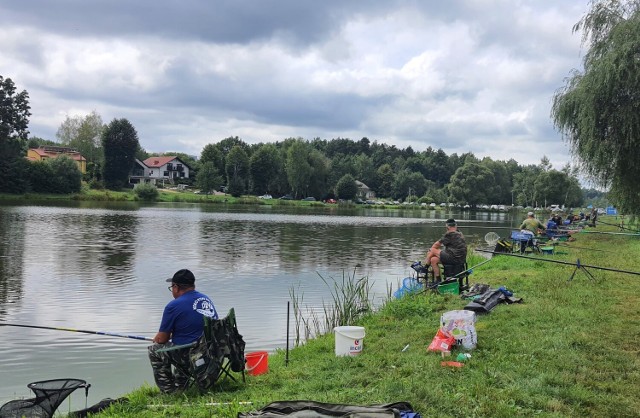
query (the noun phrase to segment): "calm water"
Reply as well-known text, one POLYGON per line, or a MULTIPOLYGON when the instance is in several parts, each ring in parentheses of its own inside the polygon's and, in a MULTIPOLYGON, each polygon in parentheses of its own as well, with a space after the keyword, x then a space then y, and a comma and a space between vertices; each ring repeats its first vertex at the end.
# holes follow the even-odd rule
MULTIPOLYGON (((190 268, 196 276, 196 287, 211 297, 221 315, 235 307, 239 329, 247 344, 246 352, 262 350, 273 351, 286 346, 287 303, 292 286, 304 296, 304 305, 314 308, 331 298, 320 276, 341 279, 343 274, 369 277, 377 301, 383 300, 388 284, 396 285, 402 278, 411 275, 410 262, 422 258, 428 246, 444 232, 442 219, 453 216, 461 220, 461 228, 470 243, 479 242, 490 229, 505 235, 511 221, 506 213, 442 213, 434 211, 398 211, 363 208, 343 211, 336 207, 303 212, 265 207, 229 207, 176 204, 145 205, 121 203, 70 202, 60 206, 0 205, 0 322, 123 333, 153 337, 158 327, 163 307, 172 298, 164 280, 181 268, 190 268)), ((90 382, 89 405, 107 397, 114 398, 153 380, 147 356, 147 342, 79 333, 0 326, 0 403, 31 395, 26 383, 41 380, 68 377, 81 378, 90 382)), ((84 396, 77 392, 72 401, 84 408, 84 396)))

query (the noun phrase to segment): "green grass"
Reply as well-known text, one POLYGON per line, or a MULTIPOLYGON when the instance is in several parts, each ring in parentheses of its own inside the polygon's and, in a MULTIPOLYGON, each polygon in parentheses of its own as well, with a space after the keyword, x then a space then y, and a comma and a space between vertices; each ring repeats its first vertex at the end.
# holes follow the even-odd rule
MULTIPOLYGON (((193 391, 173 396, 160 395, 156 388, 144 387, 130 394, 130 405, 113 408, 100 416, 122 417, 188 416, 193 417, 235 417, 238 412, 258 409, 271 401, 305 399, 332 403, 367 404, 407 401, 424 416, 542 417, 637 417, 640 410, 640 359, 638 345, 640 341, 640 276, 592 269, 595 281, 579 269, 572 281, 568 281, 575 267, 499 255, 473 272, 470 282, 488 283, 495 287, 505 285, 523 299, 523 303, 510 305, 500 304, 491 313, 479 317, 476 325, 478 345, 462 369, 441 368, 441 356, 425 350, 437 331, 440 315, 446 311, 461 308, 467 303, 452 295, 419 294, 388 302, 378 312, 365 315, 358 323, 366 328, 363 353, 357 357, 334 357, 334 335, 324 335, 289 352, 289 364, 285 366, 285 354, 282 350, 269 357, 269 373, 259 376, 247 376, 246 383, 223 382, 222 387, 202 396, 193 391)), ((608 267, 640 272, 640 238, 577 233, 574 244, 589 248, 615 250, 609 253, 563 247, 567 255, 545 256, 558 260, 608 267)))

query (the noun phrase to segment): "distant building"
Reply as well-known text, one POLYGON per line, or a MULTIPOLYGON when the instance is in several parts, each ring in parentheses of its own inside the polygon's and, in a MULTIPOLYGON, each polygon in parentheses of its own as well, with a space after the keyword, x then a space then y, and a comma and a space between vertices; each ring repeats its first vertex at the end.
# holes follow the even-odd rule
POLYGON ((360 181, 356 180, 355 181, 356 185, 358 189, 357 196, 359 198, 363 200, 374 199, 375 197, 375 192, 370 189, 367 185, 360 181))
POLYGON ((192 168, 175 156, 164 156, 162 157, 150 157, 143 161, 136 159, 134 167, 129 177, 129 184, 148 183, 155 184, 167 182, 174 184, 177 180, 190 178, 192 168))
POLYGON ((56 158, 61 155, 67 155, 75 161, 82 174, 86 173, 87 160, 76 150, 72 148, 52 146, 40 146, 42 147, 28 149, 27 154, 27 159, 30 161, 44 161, 51 158, 56 158))

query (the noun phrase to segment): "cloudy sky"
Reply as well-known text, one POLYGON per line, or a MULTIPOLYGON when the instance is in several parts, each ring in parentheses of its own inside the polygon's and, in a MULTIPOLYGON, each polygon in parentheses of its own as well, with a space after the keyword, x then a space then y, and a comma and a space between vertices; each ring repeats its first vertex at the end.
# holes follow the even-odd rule
POLYGON ((19 90, 26 89, 31 97, 30 134, 52 140, 66 116, 84 116, 96 110, 106 124, 114 118, 126 118, 136 127, 142 147, 151 152, 179 151, 198 156, 204 145, 237 135, 247 143, 272 142, 291 137, 368 139, 421 151, 429 147, 442 148, 447 154, 473 152, 477 157, 513 158, 523 165, 537 163, 546 154, 556 169, 570 161, 569 150, 549 120, 552 95, 572 69, 581 67, 583 53, 580 34, 573 34, 571 28, 588 10, 588 0, 329 0, 317 1, 295 0, 0 0, 0 75, 12 78, 19 90))

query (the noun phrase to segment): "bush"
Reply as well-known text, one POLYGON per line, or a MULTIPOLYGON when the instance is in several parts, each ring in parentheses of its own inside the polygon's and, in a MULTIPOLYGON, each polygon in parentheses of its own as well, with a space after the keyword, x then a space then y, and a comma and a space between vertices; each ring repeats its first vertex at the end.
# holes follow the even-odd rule
POLYGON ((149 183, 143 183, 135 185, 134 192, 141 200, 151 201, 156 200, 159 194, 158 190, 156 186, 149 183))
POLYGON ((94 178, 88 182, 88 184, 90 189, 97 190, 104 190, 105 187, 103 182, 94 178))

